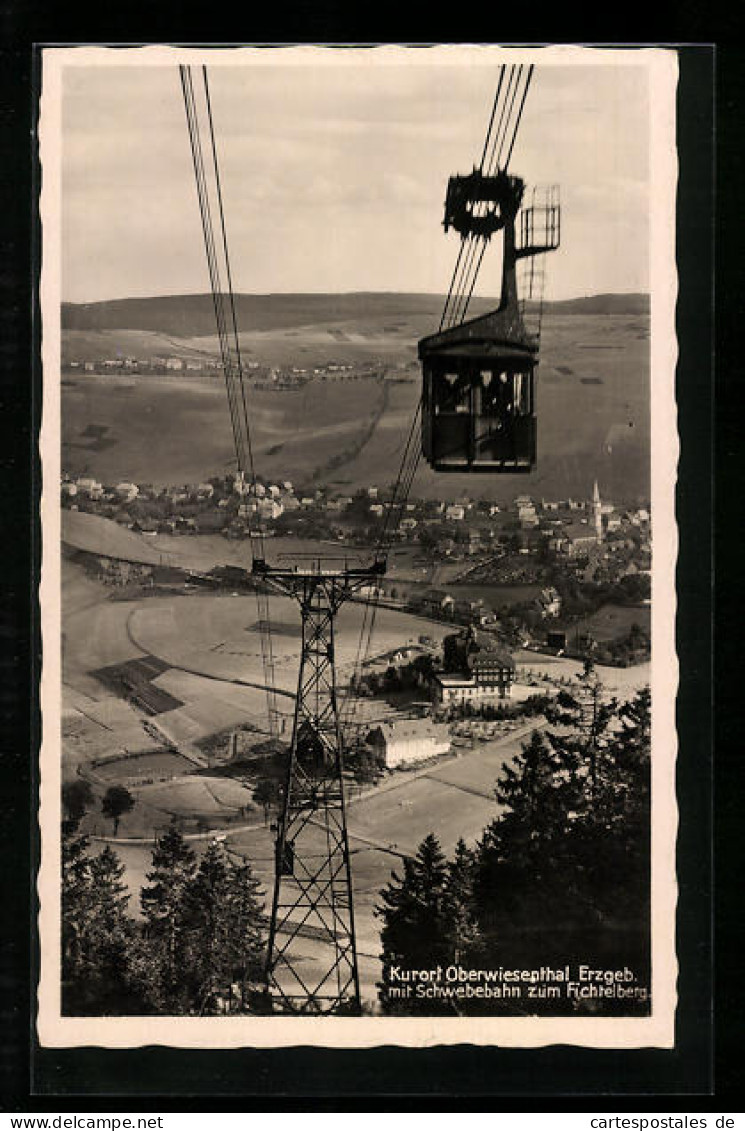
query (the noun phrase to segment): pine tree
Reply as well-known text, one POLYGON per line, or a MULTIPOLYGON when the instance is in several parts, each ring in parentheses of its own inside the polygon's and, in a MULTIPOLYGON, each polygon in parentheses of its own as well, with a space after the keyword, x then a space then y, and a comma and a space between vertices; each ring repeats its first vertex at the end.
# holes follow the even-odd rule
POLYGON ((62 916, 61 931, 62 953, 62 983, 75 984, 84 979, 88 962, 87 940, 91 922, 95 914, 93 899, 89 853, 89 837, 76 835, 77 821, 63 823, 62 832, 62 874, 61 878, 62 916))
POLYGON ((503 812, 488 826, 478 848, 474 890, 477 919, 492 961, 557 964, 579 960, 608 965, 630 963, 642 968, 647 960, 649 889, 649 693, 646 689, 625 705, 602 703, 594 705, 592 727, 587 726, 587 711, 566 701, 575 726, 567 733, 537 733, 499 777, 496 794, 503 812))
POLYGON ((129 897, 123 880, 124 866, 108 845, 97 857, 89 855, 89 838, 77 836, 68 826, 63 832, 62 919, 62 950, 63 1012, 71 1014, 116 1014, 138 1012, 139 1002, 132 992, 130 972, 134 925, 127 912, 129 897))
POLYGON ((474 898, 475 853, 467 847, 464 840, 460 838, 456 846, 454 857, 447 865, 446 898, 446 911, 452 962, 463 964, 468 962, 470 958, 476 959, 480 941, 480 934, 477 922, 474 898))
POLYGON ((266 926, 265 901, 260 882, 254 877, 251 866, 246 862, 239 864, 230 863, 230 876, 225 913, 228 927, 226 942, 226 962, 231 980, 230 1007, 242 1011, 255 1007, 262 1008, 259 1003, 264 991, 263 979, 266 954, 266 926), (233 997, 232 987, 237 985, 237 1001, 233 997))
POLYGON ((142 888, 141 899, 145 922, 137 966, 139 983, 151 1013, 214 1015, 229 1012, 258 1011, 265 950, 265 922, 263 894, 249 864, 234 865, 222 844, 210 841, 199 862, 180 834, 173 826, 160 838, 153 854, 153 870, 147 875, 151 886, 142 888))
POLYGON ((380 893, 381 903, 375 914, 384 921, 381 933, 383 976, 378 988, 383 1011, 390 1013, 438 1012, 437 1004, 421 1002, 415 998, 399 1001, 391 997, 389 990, 397 982, 392 968, 399 967, 404 971, 431 969, 439 963, 447 963, 453 958, 447 898, 448 871, 447 862, 436 835, 430 833, 420 845, 415 858, 405 858, 402 878, 393 872, 391 882, 380 893))
POLYGON ((263 900, 259 882, 254 878, 249 864, 234 865, 222 844, 211 842, 202 858, 197 872, 186 893, 187 916, 189 925, 190 973, 193 1006, 199 1014, 218 1013, 246 1008, 257 988, 256 984, 263 974, 264 928, 263 900))
POLYGON ((537 731, 510 764, 505 766, 497 785, 496 797, 503 811, 485 830, 479 848, 475 889, 480 927, 489 934, 503 930, 506 922, 515 930, 525 930, 566 903, 565 894, 574 872, 568 829, 583 805, 586 786, 586 764, 583 755, 537 731))
POLYGON ((599 895, 598 905, 603 921, 616 923, 618 929, 635 922, 648 924, 650 915, 651 819, 650 755, 651 751, 651 700, 649 689, 645 688, 619 709, 611 738, 598 752, 596 780, 591 809, 584 825, 579 827, 586 837, 585 852, 588 862, 588 882, 599 895))
POLYGON ((186 1011, 190 1004, 189 987, 187 983, 189 951, 187 893, 196 873, 196 857, 176 827, 172 825, 157 841, 152 856, 152 870, 146 874, 150 885, 141 888, 141 904, 144 920, 142 943, 137 964, 137 979, 144 998, 153 1012, 178 1014, 186 1011))
POLYGON ((183 973, 192 1007, 200 1015, 217 1012, 217 995, 219 990, 230 983, 230 964, 226 959, 228 924, 226 912, 230 879, 228 860, 223 846, 213 841, 208 846, 199 863, 196 873, 186 887, 184 893, 184 919, 188 936, 187 944, 189 961, 183 973))

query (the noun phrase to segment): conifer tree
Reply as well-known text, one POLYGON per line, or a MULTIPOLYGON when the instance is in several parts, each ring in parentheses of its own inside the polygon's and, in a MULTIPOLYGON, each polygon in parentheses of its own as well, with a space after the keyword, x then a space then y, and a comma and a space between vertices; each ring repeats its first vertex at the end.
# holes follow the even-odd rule
POLYGON ((196 857, 174 824, 157 840, 152 856, 152 868, 147 874, 148 885, 141 888, 141 904, 144 920, 142 945, 137 966, 138 982, 152 1012, 177 1014, 187 1011, 190 1002, 188 977, 189 943, 187 893, 196 873, 196 857))
POLYGON ((211 842, 201 859, 196 874, 184 894, 189 934, 189 981, 193 1008, 200 1014, 218 1013, 247 1007, 263 971, 264 939, 263 901, 260 886, 248 864, 236 866, 229 858, 223 844, 211 842))
POLYGON ((503 812, 489 824, 479 845, 474 888, 477 919, 493 961, 529 960, 539 964, 562 964, 574 960, 644 964, 647 956, 649 889, 649 693, 646 689, 625 705, 603 703, 594 709, 592 729, 587 727, 587 711, 574 710, 575 727, 568 732, 536 734, 500 776, 495 794, 503 812))
POLYGON ((189 959, 183 972, 192 1006, 199 1015, 217 1012, 216 997, 220 989, 230 984, 230 964, 227 956, 228 928, 227 904, 230 881, 229 863, 223 846, 212 840, 201 858, 195 874, 184 890, 184 919, 188 936, 187 948, 189 959))
POLYGON ((439 1011, 437 1003, 423 1003, 414 998, 401 1002, 392 997, 389 990, 397 981, 394 969, 411 970, 429 969, 440 963, 449 961, 452 955, 449 927, 447 893, 448 871, 447 862, 436 835, 430 833, 421 844, 414 858, 404 858, 401 878, 394 872, 388 885, 380 893, 381 903, 375 912, 383 922, 381 933, 383 976, 377 987, 384 1012, 430 1013, 439 1011))
POLYGON ((460 838, 457 843, 454 856, 447 866, 446 897, 446 912, 448 923, 448 935, 451 953, 450 957, 454 963, 466 963, 471 959, 476 960, 480 939, 480 933, 476 919, 474 897, 475 853, 467 847, 464 840, 460 838))
POLYGON ((264 894, 259 880, 254 877, 251 866, 246 862, 240 864, 230 863, 230 879, 225 910, 227 923, 226 960, 231 979, 230 1007, 242 1011, 259 1006, 259 999, 264 993, 263 977, 266 952, 266 919, 264 894), (237 987, 237 1001, 233 996, 233 986, 237 987))
POLYGON ((133 997, 130 976, 130 961, 135 928, 128 912, 129 895, 123 880, 124 866, 110 846, 94 857, 89 854, 89 838, 75 834, 68 825, 63 829, 62 852, 62 957, 63 1011, 72 1014, 97 1014, 139 1012, 139 1001, 133 997))

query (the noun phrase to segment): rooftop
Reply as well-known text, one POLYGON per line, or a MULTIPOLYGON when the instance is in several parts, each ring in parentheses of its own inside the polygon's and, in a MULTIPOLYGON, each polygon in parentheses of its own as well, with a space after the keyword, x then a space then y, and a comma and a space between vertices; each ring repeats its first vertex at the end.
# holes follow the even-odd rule
POLYGON ((435 724, 428 720, 405 719, 388 722, 382 722, 371 728, 371 732, 379 731, 386 740, 402 740, 416 738, 428 738, 441 739, 448 734, 447 724, 435 724))

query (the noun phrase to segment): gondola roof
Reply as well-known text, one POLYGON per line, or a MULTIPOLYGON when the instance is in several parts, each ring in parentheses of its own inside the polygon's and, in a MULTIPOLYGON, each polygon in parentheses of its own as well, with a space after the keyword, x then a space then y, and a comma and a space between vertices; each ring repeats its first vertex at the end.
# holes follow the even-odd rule
POLYGON ((523 358, 527 355, 537 355, 538 342, 536 337, 528 333, 516 304, 509 303, 493 311, 421 339, 418 344, 418 352, 420 359, 432 354, 513 357, 523 358))

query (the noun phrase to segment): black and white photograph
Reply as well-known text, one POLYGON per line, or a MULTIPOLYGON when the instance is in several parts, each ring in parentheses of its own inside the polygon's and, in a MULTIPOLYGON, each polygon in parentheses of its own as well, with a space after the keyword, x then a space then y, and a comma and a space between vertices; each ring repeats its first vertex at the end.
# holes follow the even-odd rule
POLYGON ((663 47, 303 46, 238 48, 44 47, 40 102, 42 377, 42 685, 39 1043, 44 1047, 174 1045, 178 1047, 445 1045, 672 1047, 675 1015, 676 656, 675 139, 676 50, 663 47))

